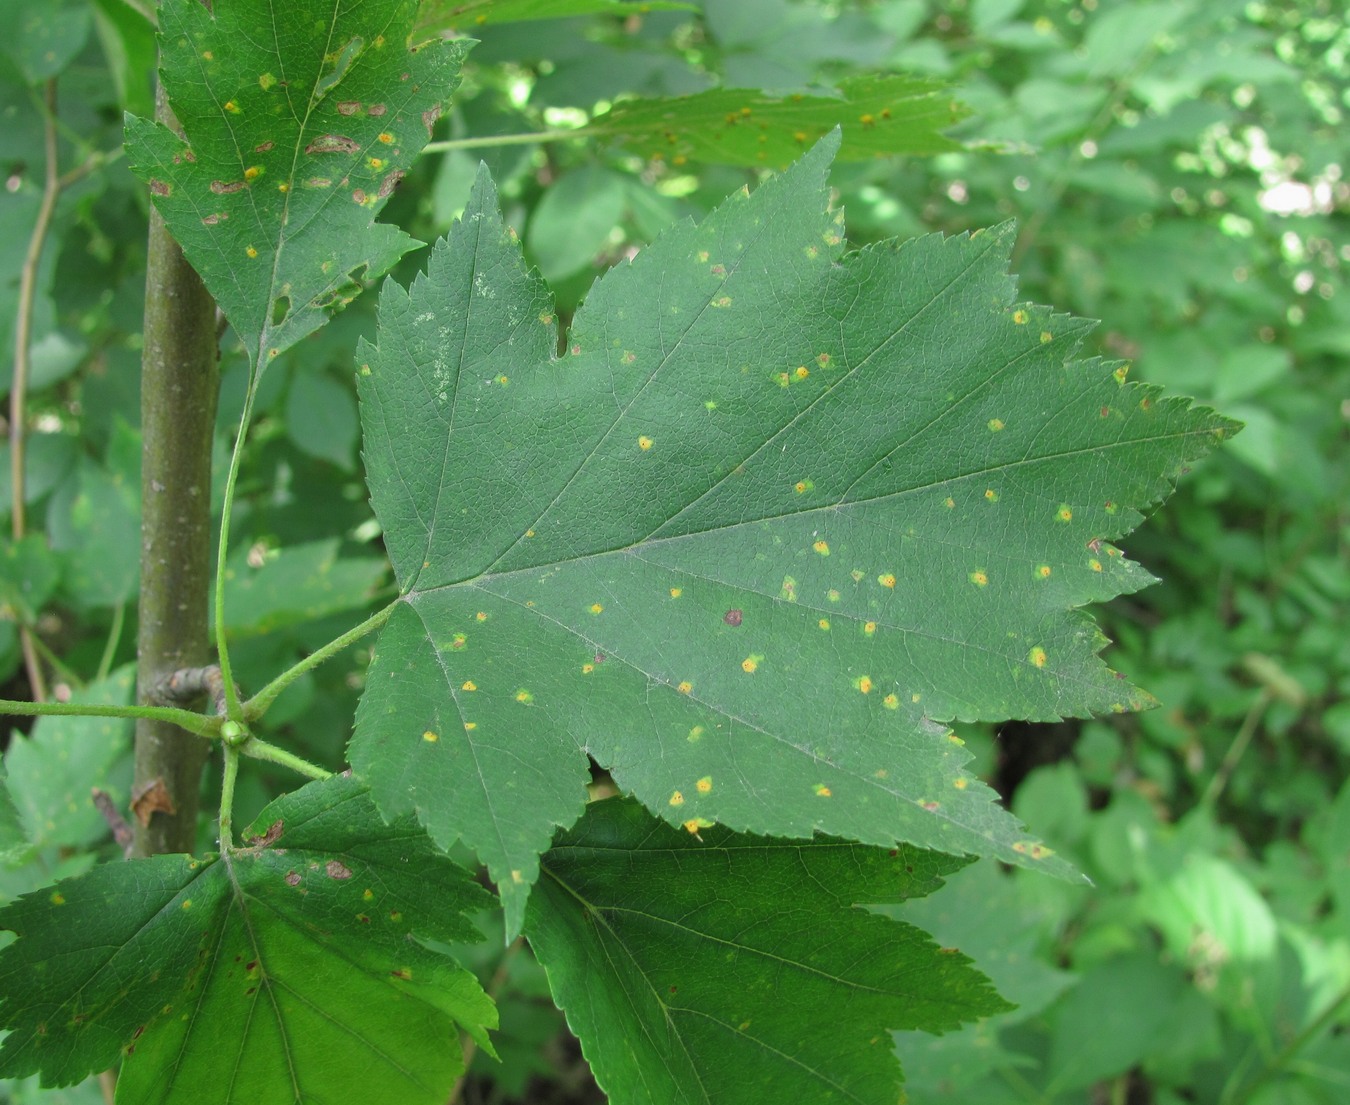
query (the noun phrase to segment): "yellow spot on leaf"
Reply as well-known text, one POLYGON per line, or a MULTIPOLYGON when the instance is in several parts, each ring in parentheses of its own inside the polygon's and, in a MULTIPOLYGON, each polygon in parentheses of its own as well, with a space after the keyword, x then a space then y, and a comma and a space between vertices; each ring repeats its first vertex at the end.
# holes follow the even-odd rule
POLYGON ((514 696, 516 701, 520 703, 527 704, 533 702, 533 696, 532 692, 522 687, 514 696))
POLYGON ((877 623, 873 621, 864 622, 863 629, 864 636, 870 637, 875 634, 877 627, 877 623))
POLYGON ((241 114, 241 109, 234 100, 228 100, 223 106, 226 111, 235 114, 241 114))
POLYGON ((1071 508, 1066 504, 1060 504, 1057 510, 1056 515, 1057 520, 1063 522, 1068 522, 1072 520, 1073 514, 1071 508))
POLYGON ((833 603, 838 603, 841 599, 841 593, 839 590, 831 588, 827 593, 827 600, 833 603))
POLYGON ((422 738, 425 741, 429 743, 434 743, 439 740, 439 736, 435 732, 428 730, 423 733, 422 738))
POLYGON ((953 781, 954 787, 959 790, 967 789, 970 781, 965 777, 959 777, 953 781))
POLYGON ((263 171, 261 167, 255 165, 247 167, 244 171, 244 178, 249 181, 255 180, 263 171))
POLYGON ((1032 664, 1038 668, 1042 668, 1046 665, 1048 658, 1045 649, 1038 646, 1031 649, 1028 654, 1028 658, 1032 664))
POLYGON ((473 681, 469 680, 463 683, 461 689, 466 692, 473 692, 478 689, 477 685, 473 681))
POLYGON ((878 583, 882 586, 892 590, 896 585, 896 576, 892 573, 882 573, 878 578, 878 583))
POLYGON ((58 891, 53 891, 49 899, 52 904, 59 906, 65 904, 66 900, 62 894, 58 891))
POLYGON ((899 705, 899 701, 898 696, 894 693, 889 693, 883 700, 883 704, 887 709, 894 710, 898 709, 899 705))
POLYGON ((1053 336, 1050 331, 1042 331, 1040 334, 1040 340, 1042 344, 1048 343, 1052 340, 1053 336))
POLYGON ((818 783, 813 786, 813 791, 817 796, 827 798, 832 796, 832 792, 829 787, 820 783, 818 783))
POLYGON ((986 572, 982 570, 975 570, 970 573, 969 577, 971 582, 980 587, 984 587, 988 585, 989 580, 986 572))
POLYGON ((873 688, 873 683, 870 676, 864 675, 857 680, 855 685, 860 692, 865 695, 870 693, 873 688))
POLYGON ((246 247, 246 253, 249 258, 256 258, 258 255, 258 250, 251 244, 246 247))
POLYGON ((603 605, 599 603, 593 603, 589 608, 590 613, 593 615, 597 615, 603 612, 603 605))
POLYGON ((710 828, 714 826, 714 822, 701 818, 694 818, 683 823, 683 827, 692 835, 697 836, 700 829, 710 828))
POLYGON ((679 683, 677 688, 681 694, 690 694, 692 691, 692 683, 686 680, 679 683))
POLYGON ((500 374, 496 379, 496 383, 501 386, 505 387, 509 385, 509 377, 504 374, 500 374))
POLYGON ((1114 370, 1113 375, 1117 382, 1123 384, 1126 380, 1129 370, 1129 364, 1123 364, 1114 370))
POLYGON ((984 493, 984 497, 988 502, 993 503, 998 501, 999 495, 997 491, 993 489, 987 489, 984 493))
POLYGON ((639 448, 644 451, 651 450, 653 443, 653 438, 644 435, 638 437, 637 441, 639 448))
POLYGON ((707 794, 711 791, 713 784, 711 776, 706 776, 699 779, 696 783, 696 788, 700 794, 707 794))
POLYGON ((678 587, 673 587, 669 589, 669 594, 672 599, 678 599, 682 594, 682 588, 678 587))
POLYGON ((1089 565, 1092 571, 1099 573, 1103 571, 1103 567, 1101 562, 1094 558, 1089 561, 1089 565))
POLYGON ((472 721, 464 723, 464 729, 467 731, 474 731, 477 727, 477 723, 472 721))
POLYGON ((395 140, 393 135, 389 132, 381 132, 377 137, 382 144, 392 144, 395 140))
POLYGON ((1014 311, 1012 317, 1015 324, 1020 325, 1025 325, 1029 318, 1028 314, 1025 310, 1019 309, 1014 311))
POLYGON ((828 631, 830 628, 830 620, 822 617, 818 622, 818 626, 821 630, 828 631))
POLYGON ((1036 574, 1038 578, 1043 579, 1049 578, 1052 574, 1052 568, 1047 564, 1043 564, 1036 567, 1036 574))
POLYGON ((675 790, 669 800, 669 805, 676 807, 683 805, 685 800, 682 792, 675 790))
POLYGON ((823 369, 828 367, 831 362, 831 355, 827 352, 822 352, 817 356, 816 361, 819 367, 823 369))
POLYGON ((488 612, 478 611, 475 616, 478 622, 485 622, 489 617, 488 612))
POLYGON ((1005 428, 1005 424, 1001 419, 996 418, 988 420, 990 421, 986 424, 991 432, 997 432, 1001 431, 1005 428))
POLYGON ((368 888, 363 890, 363 900, 369 901, 373 899, 374 895, 372 890, 368 888))
POLYGON ((956 505, 954 499, 948 496, 944 501, 944 506, 949 509, 953 509, 956 505))
POLYGON ((582 665, 581 670, 583 674, 591 674, 595 669, 595 664, 588 662, 582 665))
POLYGON ((756 672, 760 662, 764 657, 757 655, 752 655, 747 657, 742 661, 741 666, 743 671, 748 674, 752 674, 756 672))
POLYGON ((797 379, 806 379, 809 375, 809 370, 804 366, 798 366, 794 373, 797 379))
POLYGON ((798 494, 802 494, 812 489, 813 487, 813 482, 809 480, 803 480, 796 483, 794 489, 798 494))
POLYGON ((700 725, 695 725, 689 732, 687 739, 690 743, 695 743, 700 740, 704 733, 704 727, 700 725))
POLYGON ((823 540, 818 540, 813 543, 813 548, 815 552, 822 556, 828 556, 830 552, 829 547, 827 542, 823 540))

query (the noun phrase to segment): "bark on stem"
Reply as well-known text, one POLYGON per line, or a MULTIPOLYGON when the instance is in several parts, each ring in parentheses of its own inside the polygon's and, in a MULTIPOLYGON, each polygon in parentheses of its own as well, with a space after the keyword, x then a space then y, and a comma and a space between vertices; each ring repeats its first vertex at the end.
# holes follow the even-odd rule
MULTIPOLYGON (((138 698, 148 704, 158 683, 174 670, 204 666, 210 659, 207 616, 211 573, 211 450, 218 391, 215 303, 154 210, 150 215, 142 377, 142 538, 138 652, 138 698)), ((135 855, 193 851, 202 767, 210 747, 207 742, 169 723, 141 719, 136 726, 135 787, 163 779, 176 812, 155 812, 147 826, 136 825, 135 855)), ((161 88, 157 96, 157 119, 178 129, 161 88)))

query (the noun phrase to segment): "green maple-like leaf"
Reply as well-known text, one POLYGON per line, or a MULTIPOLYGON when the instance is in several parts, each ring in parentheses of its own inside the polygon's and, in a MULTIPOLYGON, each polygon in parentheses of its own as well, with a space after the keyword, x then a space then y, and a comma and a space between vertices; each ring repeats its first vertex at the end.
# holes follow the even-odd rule
POLYGON ((69 1084, 124 1059, 118 1085, 118 1101, 173 1103, 345 1101, 359 1085, 361 1100, 399 1105, 443 1102, 462 1066, 456 1024, 481 1038, 496 1012, 469 972, 415 939, 475 940, 479 935, 463 914, 483 907, 486 897, 465 872, 436 851, 414 823, 385 824, 362 786, 349 778, 334 778, 285 796, 264 810, 253 830, 252 846, 218 857, 166 856, 108 865, 18 899, 0 911, 0 924, 20 937, 0 953, 0 1025, 11 1030, 0 1049, 0 1076, 17 1077, 40 1071, 45 1085, 69 1084))
POLYGON ((1115 365, 1071 359, 1089 324, 1014 301, 1009 226, 959 238, 930 237, 843 254, 841 215, 827 211, 826 176, 833 138, 756 192, 731 199, 699 225, 682 224, 599 281, 576 316, 561 358, 548 291, 525 267, 483 175, 463 218, 409 291, 385 286, 377 347, 362 347, 359 383, 369 481, 403 597, 382 633, 358 715, 350 758, 387 814, 414 810, 441 844, 462 836, 489 865, 514 930, 554 826, 571 824, 582 810, 589 753, 627 790, 670 821, 806 838, 817 830, 878 845, 900 841, 1066 871, 961 770, 967 757, 945 723, 959 719, 1050 718, 1138 708, 1148 700, 1096 657, 1103 640, 1079 606, 1144 586, 1151 578, 1107 543, 1140 522, 1138 508, 1164 497, 1176 472, 1232 428, 1223 418, 1125 381, 1115 365))
POLYGON ((898 1099, 899 1070, 889 1030, 905 1028, 942 1032, 1009 1007, 963 957, 940 949, 922 931, 855 907, 862 903, 893 903, 928 894, 965 861, 909 848, 883 849, 825 838, 802 842, 737 835, 721 828, 703 830, 699 839, 655 821, 633 802, 598 803, 544 855, 540 882, 528 905, 526 931, 598 1081, 615 1105, 793 1101, 893 1104, 898 1099))
POLYGON ((438 41, 410 50, 407 43, 417 0, 364 0, 358 5, 329 0, 236 0, 205 6, 198 0, 168 0, 160 7, 161 79, 187 140, 163 125, 128 117, 126 140, 132 170, 149 185, 155 206, 258 365, 322 325, 328 309, 348 302, 359 290, 359 279, 381 275, 417 242, 393 226, 372 221, 424 145, 442 104, 456 85, 467 43, 438 41))
POLYGON ((866 75, 842 82, 837 95, 772 95, 753 89, 714 89, 681 98, 623 100, 587 127, 587 134, 612 135, 636 153, 677 164, 693 161, 750 166, 784 166, 841 123, 844 135, 837 154, 841 160, 863 160, 900 154, 927 155, 961 148, 961 144, 940 134, 968 113, 952 99, 950 87, 939 81, 896 75, 866 75))

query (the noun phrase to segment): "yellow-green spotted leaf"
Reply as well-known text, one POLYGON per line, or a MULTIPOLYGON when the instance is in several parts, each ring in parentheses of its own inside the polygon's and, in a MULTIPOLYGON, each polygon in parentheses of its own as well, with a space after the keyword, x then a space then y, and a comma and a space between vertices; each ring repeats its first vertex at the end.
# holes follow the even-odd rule
POLYGON ((386 826, 360 783, 339 777, 298 790, 264 809, 242 849, 217 857, 167 856, 110 864, 19 898, 0 911, 0 926, 18 935, 0 954, 0 1026, 10 1031, 0 1048, 0 1078, 40 1073, 44 1085, 67 1085, 122 1062, 117 1100, 158 1105, 345 1101, 359 1084, 364 1102, 410 1105, 444 1103, 462 1066, 457 1027, 483 1040, 496 1012, 470 973, 418 940, 460 941, 480 938, 464 914, 483 907, 486 896, 465 872, 440 854, 410 820, 386 826))
POLYGON ((245 345, 251 360, 260 365, 323 324, 327 310, 344 305, 360 290, 360 281, 382 274, 417 243, 397 228, 372 221, 427 141, 431 126, 457 82, 468 43, 437 41, 410 48, 408 40, 417 0, 368 0, 356 5, 323 0, 234 0, 207 6, 196 0, 168 0, 160 7, 161 80, 186 136, 149 121, 128 116, 126 141, 131 168, 148 186, 155 206, 245 345))
POLYGON ((1073 359, 1088 324, 1017 300, 1007 268, 1013 228, 844 251, 842 214, 829 211, 826 172, 838 140, 832 137, 752 194, 737 194, 699 224, 682 223, 595 284, 560 348, 548 288, 525 267, 484 173, 462 219, 409 290, 385 285, 376 344, 358 353, 365 456, 373 501, 403 596, 378 642, 349 754, 387 814, 414 811, 442 845, 462 836, 489 865, 515 929, 553 830, 581 812, 590 756, 667 822, 796 837, 823 832, 876 845, 900 841, 1070 873, 1069 866, 1032 840, 963 767, 967 756, 948 723, 980 719, 1049 719, 1138 708, 1149 700, 1098 659, 1102 639, 1080 606, 1145 586, 1151 578, 1110 545, 1167 493, 1177 472, 1232 429, 1221 417, 1124 381, 1119 366, 1073 359))

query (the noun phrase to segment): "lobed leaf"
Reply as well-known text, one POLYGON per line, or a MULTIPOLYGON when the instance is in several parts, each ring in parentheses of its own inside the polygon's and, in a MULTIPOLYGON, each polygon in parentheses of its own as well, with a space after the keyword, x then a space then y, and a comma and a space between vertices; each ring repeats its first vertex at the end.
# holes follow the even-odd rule
POLYGON ((346 304, 360 291, 360 280, 381 275, 417 242, 395 227, 372 222, 424 145, 443 103, 456 86, 469 43, 442 41, 407 47, 417 0, 364 0, 360 5, 313 0, 276 4, 263 0, 234 0, 209 7, 196 0, 167 0, 160 8, 161 80, 186 137, 163 125, 128 116, 125 139, 131 168, 149 187, 155 206, 247 348, 251 361, 259 366, 323 324, 327 310, 346 304))
POLYGON ((873 844, 910 843, 1069 873, 969 776, 951 720, 1048 719, 1138 708, 1150 702, 1097 658, 1103 639, 1078 607, 1144 586, 1151 578, 1107 543, 1134 527, 1181 467, 1232 430, 1223 418, 1124 381, 1123 367, 1072 359, 1089 324, 1015 301, 1007 266, 1013 228, 842 252, 842 215, 827 210, 826 176, 837 135, 753 194, 734 197, 698 225, 682 224, 599 281, 576 315, 561 358, 549 294, 502 223, 484 173, 462 218, 408 291, 385 285, 377 345, 361 347, 359 384, 369 485, 403 597, 382 633, 358 713, 350 760, 388 816, 414 810, 442 846, 460 836, 481 855, 501 889, 513 932, 553 829, 580 816, 590 756, 666 821, 805 838, 817 830, 873 844))
POLYGON ((704 830, 700 840, 655 821, 635 803, 613 800, 592 805, 581 822, 544 855, 540 883, 529 904, 525 929, 601 1087, 615 1105, 781 1101, 893 1104, 899 1097, 900 1067, 893 1054, 890 1030, 905 1028, 941 1032, 1009 1008, 963 955, 939 948, 919 929, 856 908, 861 903, 893 903, 928 894, 966 861, 908 848, 886 850, 825 838, 799 842, 737 835, 720 828, 704 830))
POLYGON ((422 0, 418 12, 416 31, 430 34, 453 28, 472 28, 493 24, 563 18, 595 14, 622 15, 645 14, 652 11, 682 10, 697 11, 697 5, 676 0, 422 0))
POLYGON ((950 87, 937 80, 895 75, 863 75, 841 82, 837 95, 774 95, 752 89, 714 89, 683 97, 622 100, 586 128, 588 134, 611 135, 634 152, 679 166, 690 160, 732 165, 784 167, 841 123, 844 135, 836 153, 841 160, 861 160, 905 154, 926 155, 961 149, 963 145, 940 134, 969 113, 951 98, 950 87))
POLYGON ((496 1013, 470 974, 417 939, 479 940, 465 913, 483 907, 487 897, 464 871, 433 849, 423 833, 408 822, 386 826, 360 783, 339 776, 289 794, 264 810, 253 828, 250 847, 199 860, 179 854, 108 865, 18 899, 0 911, 0 925, 19 937, 0 953, 0 1024, 11 1031, 0 1047, 0 1077, 20 1077, 40 1070, 44 1085, 66 1085, 123 1060, 118 1083, 119 1101, 163 1103, 337 1101, 361 1086, 362 1100, 400 1105, 443 1102, 462 1066, 456 1023, 483 1041, 496 1013))

